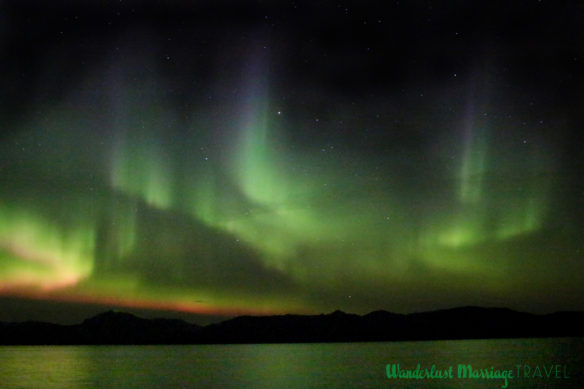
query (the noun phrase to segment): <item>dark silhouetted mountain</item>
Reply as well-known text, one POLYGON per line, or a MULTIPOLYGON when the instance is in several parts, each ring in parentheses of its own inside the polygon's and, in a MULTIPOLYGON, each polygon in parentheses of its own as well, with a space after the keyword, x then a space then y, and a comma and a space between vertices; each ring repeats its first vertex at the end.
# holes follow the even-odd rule
POLYGON ((293 315, 259 317, 243 316, 204 327, 197 335, 199 343, 257 343, 290 342, 337 342, 459 339, 580 336, 584 335, 584 312, 570 312, 547 315, 539 315, 517 312, 509 309, 497 308, 463 307, 451 309, 405 315, 381 311, 377 311, 361 316, 336 311, 330 314, 309 316, 293 315))
POLYGON ((205 343, 253 343, 294 342, 325 342, 349 340, 359 340, 361 336, 360 329, 361 317, 354 314, 347 314, 340 311, 336 311, 327 315, 322 314, 313 316, 301 315, 265 316, 261 317, 247 316, 238 317, 216 324, 212 324, 203 328, 198 334, 198 339, 205 343))
POLYGON ((584 312, 561 312, 545 315, 523 313, 503 308, 462 307, 450 309, 404 315, 381 311, 372 312, 363 316, 336 311, 329 314, 310 315, 242 316, 203 327, 180 320, 166 319, 143 319, 127 313, 109 311, 88 319, 80 324, 69 326, 37 322, 13 323, 0 323, 0 344, 177 344, 335 342, 372 341, 429 340, 456 339, 584 336, 584 312))
POLYGON ((202 327, 176 319, 143 319, 127 313, 109 311, 85 320, 82 324, 68 326, 46 323, 31 322, 19 323, 0 323, 0 344, 50 344, 54 345, 65 344, 167 344, 190 343, 195 340, 194 335, 202 327))
POLYGON ((74 331, 67 326, 55 324, 39 322, 24 322, 22 323, 0 323, 0 344, 6 345, 9 344, 33 345, 44 344, 74 344, 80 342, 74 331))
POLYGON ((83 343, 112 344, 166 344, 192 342, 194 338, 193 336, 201 327, 176 319, 146 319, 140 318, 128 313, 108 311, 91 318, 87 319, 80 325, 76 327, 83 343))

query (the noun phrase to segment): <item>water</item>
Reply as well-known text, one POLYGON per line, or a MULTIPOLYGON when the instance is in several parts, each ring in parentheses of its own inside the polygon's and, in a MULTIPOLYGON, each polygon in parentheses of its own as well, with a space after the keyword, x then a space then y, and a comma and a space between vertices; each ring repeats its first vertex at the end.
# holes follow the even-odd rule
POLYGON ((501 388, 504 384, 504 379, 460 379, 456 377, 458 364, 471 364, 473 368, 512 369, 516 374, 516 364, 528 365, 533 372, 538 365, 544 377, 546 373, 543 369, 556 364, 560 365, 559 379, 554 371, 551 378, 530 377, 509 379, 508 388, 584 388, 584 338, 565 338, 560 339, 523 339, 405 342, 312 344, 233 345, 137 346, 32 346, 0 347, 0 388, 21 389, 53 389, 118 388, 122 389, 207 388, 460 388, 501 388), (385 365, 399 363, 402 369, 414 369, 418 363, 423 368, 446 369, 453 365, 454 379, 387 379, 385 365), (562 378, 565 369, 569 378, 562 378))

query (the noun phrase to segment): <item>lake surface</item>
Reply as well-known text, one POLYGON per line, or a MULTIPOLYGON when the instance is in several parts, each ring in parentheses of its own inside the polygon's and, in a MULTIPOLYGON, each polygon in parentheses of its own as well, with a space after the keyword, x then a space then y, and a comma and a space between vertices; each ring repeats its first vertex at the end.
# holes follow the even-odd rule
POLYGON ((512 370, 514 377, 508 380, 508 388, 584 388, 584 338, 564 338, 560 339, 522 339, 402 342, 303 344, 145 346, 0 346, 0 388, 45 389, 59 388, 72 389, 99 388, 141 389, 186 388, 469 388, 501 388, 505 383, 504 378, 461 378, 457 376, 458 364, 471 365, 472 369, 512 370), (453 378, 388 378, 386 367, 399 363, 400 369, 414 370, 419 363, 422 370, 434 368, 443 371, 453 366, 453 378))

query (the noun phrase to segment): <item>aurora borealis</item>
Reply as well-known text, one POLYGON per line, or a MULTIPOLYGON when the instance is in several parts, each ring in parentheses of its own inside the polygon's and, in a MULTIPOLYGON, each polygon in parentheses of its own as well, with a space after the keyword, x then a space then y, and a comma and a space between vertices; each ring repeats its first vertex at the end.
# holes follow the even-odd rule
MULTIPOLYGON (((382 7, 338 2, 311 3, 191 5, 185 2, 124 2, 81 7, 65 2, 4 2, 0 46, 3 54, 0 150, 0 293, 6 300, 66 302, 68 307, 91 304, 215 315, 328 312, 335 309, 363 313, 378 309, 408 312, 464 305, 502 306, 534 312, 584 308, 584 272, 581 98, 584 52, 581 6, 529 0, 500 9, 490 1, 470 7, 454 2, 393 2, 382 7)), ((5 316, 38 318, 39 313, 29 308, 5 316)))

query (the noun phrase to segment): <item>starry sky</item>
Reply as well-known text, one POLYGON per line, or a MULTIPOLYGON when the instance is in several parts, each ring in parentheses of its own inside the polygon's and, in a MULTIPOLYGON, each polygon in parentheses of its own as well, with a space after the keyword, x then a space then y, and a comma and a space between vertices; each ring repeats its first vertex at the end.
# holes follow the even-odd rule
POLYGON ((184 317, 203 322, 241 314, 320 313, 338 309, 362 314, 379 309, 403 313, 467 305, 498 306, 533 312, 584 309, 584 168, 582 118, 584 75, 584 8, 580 2, 528 1, 166 1, 4 1, 0 1, 0 320, 78 320, 105 307, 154 315, 184 317))

